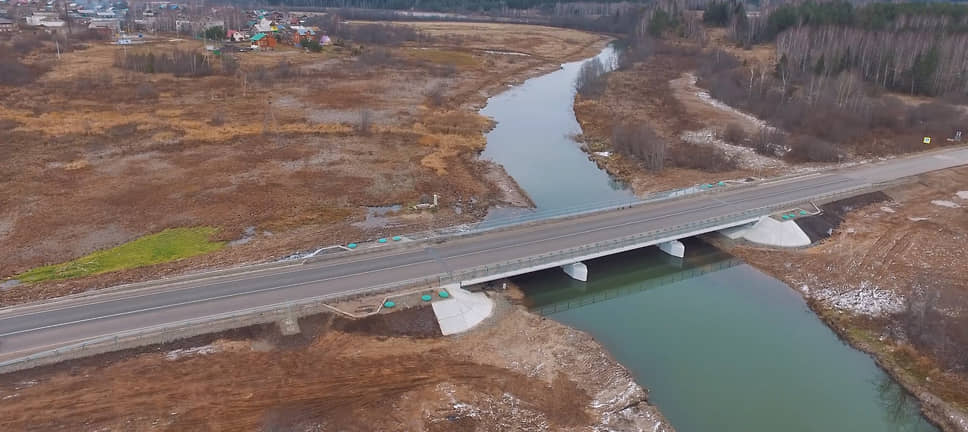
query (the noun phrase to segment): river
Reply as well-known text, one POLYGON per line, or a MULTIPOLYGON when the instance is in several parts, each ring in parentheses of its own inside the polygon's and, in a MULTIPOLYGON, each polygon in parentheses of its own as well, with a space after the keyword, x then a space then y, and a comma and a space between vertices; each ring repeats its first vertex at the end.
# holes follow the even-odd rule
MULTIPOLYGON (((574 281, 559 270, 548 270, 520 277, 515 281, 523 288, 534 310, 563 323, 591 333, 650 390, 650 398, 679 432, 734 431, 839 431, 868 432, 937 430, 919 415, 917 403, 867 356, 845 344, 809 310, 800 296, 781 282, 699 241, 688 241, 684 260, 672 258, 652 247, 589 262, 589 282, 574 281)), ((574 84, 581 62, 565 64, 560 70, 530 80, 490 99, 482 112, 498 123, 487 136, 488 143, 483 157, 500 163, 536 203, 534 214, 552 214, 591 205, 633 199, 629 191, 590 161, 571 137, 581 131, 573 113, 574 84)), ((598 56, 611 63, 615 52, 609 47, 598 56)))

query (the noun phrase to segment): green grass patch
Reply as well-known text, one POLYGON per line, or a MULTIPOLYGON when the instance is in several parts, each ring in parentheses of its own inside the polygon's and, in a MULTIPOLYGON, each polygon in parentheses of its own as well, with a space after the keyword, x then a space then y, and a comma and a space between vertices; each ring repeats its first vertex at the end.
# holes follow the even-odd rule
POLYGON ((35 268, 16 276, 21 282, 34 282, 74 278, 145 266, 172 261, 215 251, 224 247, 225 242, 214 242, 209 239, 218 231, 212 227, 196 227, 167 229, 158 233, 142 237, 114 248, 95 252, 68 262, 35 268))

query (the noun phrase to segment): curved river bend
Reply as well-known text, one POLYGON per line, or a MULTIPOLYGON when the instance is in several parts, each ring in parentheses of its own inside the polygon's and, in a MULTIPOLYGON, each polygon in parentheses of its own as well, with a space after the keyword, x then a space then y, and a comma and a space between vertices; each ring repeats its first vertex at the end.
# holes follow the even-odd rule
MULTIPOLYGON (((589 282, 574 281, 556 269, 518 277, 535 311, 592 334, 650 390, 650 397, 679 432, 735 431, 740 432, 815 431, 883 432, 888 431, 937 431, 919 415, 917 403, 866 355, 841 342, 807 307, 801 297, 783 283, 699 241, 689 241, 685 260, 676 260, 652 247, 589 262, 589 282)), ((590 161, 571 136, 581 132, 573 113, 574 84, 581 62, 565 64, 560 70, 532 79, 490 99, 481 112, 497 121, 497 125, 487 136, 487 146, 482 156, 500 163, 537 204, 534 216, 632 199, 632 194, 590 161)), ((615 52, 609 47, 598 56, 611 65, 615 52)))

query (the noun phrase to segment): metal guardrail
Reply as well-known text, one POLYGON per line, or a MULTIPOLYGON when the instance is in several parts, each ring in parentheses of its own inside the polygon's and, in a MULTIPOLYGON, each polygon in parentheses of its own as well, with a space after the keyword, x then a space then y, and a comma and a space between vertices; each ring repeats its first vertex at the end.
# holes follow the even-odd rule
POLYGON ((331 309, 326 303, 339 299, 350 299, 396 291, 407 288, 430 287, 440 287, 440 275, 433 275, 429 277, 391 283, 344 292, 325 295, 245 309, 231 312, 136 329, 91 339, 85 341, 0 362, 0 373, 6 373, 104 353, 179 340, 195 336, 255 325, 277 322, 289 318, 297 318, 331 309))
MULTIPOLYGON (((526 258, 511 260, 496 264, 480 266, 450 273, 443 280, 456 282, 478 279, 489 275, 513 273, 520 270, 538 267, 550 263, 571 260, 577 261, 584 257, 628 247, 671 238, 682 238, 704 230, 771 214, 776 211, 802 203, 804 199, 798 199, 753 209, 651 231, 573 248, 551 252, 526 258)), ((819 200, 870 188, 867 186, 861 186, 842 191, 814 196, 809 199, 819 200)))
POLYGON ((457 283, 488 275, 512 273, 550 263, 563 261, 615 250, 625 247, 678 236, 684 237, 710 228, 769 214, 809 200, 818 200, 856 192, 871 187, 866 185, 839 191, 780 203, 624 237, 514 260, 447 273, 440 273, 422 278, 396 282, 344 292, 285 302, 194 319, 127 331, 25 356, 0 363, 0 373, 4 373, 113 351, 158 343, 164 343, 188 337, 252 325, 272 322, 293 316, 302 316, 313 311, 318 312, 325 308, 325 302, 355 298, 422 286, 438 287, 446 283, 457 283))

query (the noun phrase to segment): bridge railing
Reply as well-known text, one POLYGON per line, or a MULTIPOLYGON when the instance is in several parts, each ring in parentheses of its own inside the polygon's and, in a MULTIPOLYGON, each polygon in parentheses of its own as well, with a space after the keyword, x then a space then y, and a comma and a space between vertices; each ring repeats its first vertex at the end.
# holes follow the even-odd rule
POLYGON ((0 373, 7 373, 106 353, 171 342, 197 336, 257 325, 279 322, 286 319, 293 319, 334 310, 329 304, 335 301, 388 293, 410 288, 436 288, 440 286, 441 275, 429 275, 428 277, 408 280, 363 288, 347 292, 323 295, 292 301, 284 302, 198 318, 139 328, 39 352, 0 362, 0 373))
MULTIPOLYGON (((448 274, 435 274, 420 278, 367 287, 345 292, 324 295, 198 318, 131 330, 9 360, 0 362, 0 374, 103 353, 174 341, 180 339, 253 325, 275 322, 287 318, 304 316, 330 309, 326 304, 335 300, 374 295, 424 286, 438 288, 441 284, 465 281, 487 276, 518 272, 544 264, 572 260, 657 240, 680 238, 719 226, 761 216, 802 203, 804 198, 706 219, 583 246, 545 253, 539 255, 456 271, 448 274)), ((810 197, 815 200, 852 193, 870 186, 863 186, 831 193, 810 197)))
MULTIPOLYGON (((595 243, 497 263, 452 272, 442 278, 443 281, 465 282, 477 280, 496 275, 516 274, 524 270, 531 269, 554 263, 560 263, 568 261, 575 262, 587 257, 610 252, 633 246, 643 245, 683 238, 711 231, 719 228, 768 215, 778 210, 787 209, 804 202, 804 199, 798 199, 686 223, 595 243)), ((815 200, 846 194, 869 188, 869 186, 860 186, 854 188, 810 197, 815 200)))

